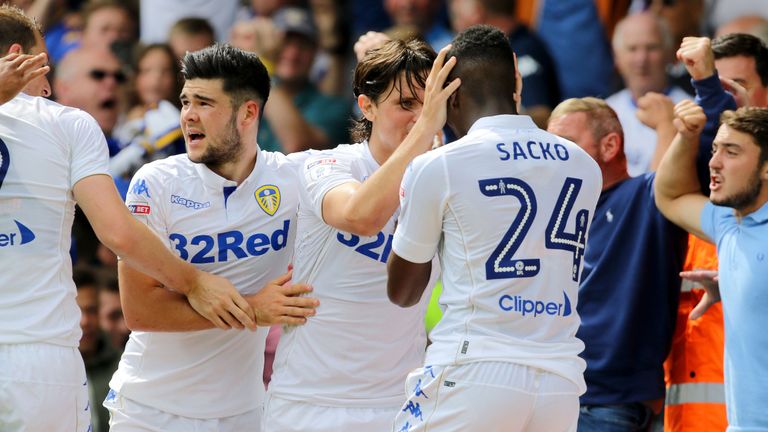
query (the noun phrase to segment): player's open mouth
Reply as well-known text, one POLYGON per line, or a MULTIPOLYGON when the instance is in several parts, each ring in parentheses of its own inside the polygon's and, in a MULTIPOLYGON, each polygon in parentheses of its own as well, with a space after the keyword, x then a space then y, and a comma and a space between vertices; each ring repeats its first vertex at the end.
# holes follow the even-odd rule
POLYGON ((205 134, 202 133, 197 131, 188 131, 187 137, 188 136, 189 143, 198 142, 205 138, 205 134))
POLYGON ((722 182, 722 179, 718 176, 714 175, 710 175, 710 190, 718 190, 722 182))

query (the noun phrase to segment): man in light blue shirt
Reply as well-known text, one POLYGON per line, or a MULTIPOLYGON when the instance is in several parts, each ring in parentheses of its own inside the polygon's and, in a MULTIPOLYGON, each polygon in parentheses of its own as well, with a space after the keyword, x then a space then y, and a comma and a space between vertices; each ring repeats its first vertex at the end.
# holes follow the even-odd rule
POLYGON ((717 245, 720 283, 725 325, 725 371, 726 403, 729 426, 727 431, 768 431, 768 418, 764 412, 768 396, 768 334, 765 330, 768 319, 765 313, 768 308, 768 240, 768 129, 768 108, 742 108, 736 111, 725 111, 721 117, 721 125, 713 143, 712 157, 709 163, 711 192, 709 200, 700 193, 695 170, 695 159, 698 146, 698 136, 705 123, 704 110, 690 101, 683 101, 675 107, 675 123, 678 133, 657 171, 655 190, 657 206, 667 218, 697 236, 710 239, 717 245))

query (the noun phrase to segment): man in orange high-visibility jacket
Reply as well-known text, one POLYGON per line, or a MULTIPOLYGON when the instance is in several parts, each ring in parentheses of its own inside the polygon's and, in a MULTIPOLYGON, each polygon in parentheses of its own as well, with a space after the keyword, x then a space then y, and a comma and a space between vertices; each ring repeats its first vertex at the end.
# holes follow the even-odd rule
MULTIPOLYGON (((721 302, 714 304, 700 318, 693 320, 689 319, 689 315, 704 295, 704 290, 695 282, 683 279, 681 287, 681 293, 676 326, 670 353, 665 363, 665 379, 667 387, 665 406, 664 425, 665 432, 706 432, 725 431, 727 427, 724 390, 723 356, 724 348, 724 328, 721 302)), ((690 234, 684 270, 717 270, 718 263, 715 246, 690 234)))

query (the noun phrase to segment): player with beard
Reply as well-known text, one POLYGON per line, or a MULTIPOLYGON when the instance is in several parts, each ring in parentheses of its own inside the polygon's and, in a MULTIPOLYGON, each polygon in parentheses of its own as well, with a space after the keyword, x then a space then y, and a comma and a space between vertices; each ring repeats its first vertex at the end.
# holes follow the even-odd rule
POLYGON ((735 111, 725 111, 713 143, 710 163, 710 199, 701 194, 696 177, 695 161, 700 135, 707 119, 700 106, 685 100, 675 107, 677 135, 657 171, 655 194, 658 207, 667 218, 698 237, 708 239, 716 244, 719 264, 719 277, 725 325, 725 348, 724 361, 726 409, 730 430, 768 430, 768 419, 763 412, 768 400, 768 365, 764 360, 768 354, 768 334, 763 330, 768 322, 765 312, 768 307, 768 291, 764 290, 768 272, 766 263, 768 230, 768 108, 742 108, 735 111))
POLYGON ((120 263, 119 274, 125 319, 132 332, 104 404, 111 412, 111 431, 147 430, 156 431, 228 431, 259 430, 264 388, 261 384, 267 326, 274 324, 303 324, 314 312, 317 300, 298 296, 310 290, 305 284, 289 285, 290 273, 284 274, 293 255, 299 185, 295 175, 300 158, 260 150, 256 142, 258 124, 269 93, 269 76, 257 56, 223 44, 185 55, 182 71, 186 80, 182 93, 181 125, 188 154, 174 156, 145 165, 133 177, 126 201, 131 213, 155 231, 183 259, 209 272, 226 276, 256 310, 257 332, 222 330, 195 312, 183 297, 163 288, 157 281, 120 263))

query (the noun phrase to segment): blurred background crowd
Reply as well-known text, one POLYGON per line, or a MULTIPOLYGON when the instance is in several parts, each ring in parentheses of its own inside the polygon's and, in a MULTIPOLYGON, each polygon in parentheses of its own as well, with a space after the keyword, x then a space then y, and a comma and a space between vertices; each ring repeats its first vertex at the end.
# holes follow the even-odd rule
MULTIPOLYGON (((367 32, 381 32, 392 38, 422 37, 437 50, 449 43, 455 33, 475 24, 492 24, 509 35, 523 79, 523 110, 543 129, 553 108, 566 98, 592 96, 603 98, 618 114, 624 130, 628 170, 633 177, 654 170, 660 159, 655 142, 670 142, 673 104, 694 94, 687 68, 674 57, 684 36, 717 36, 735 32, 751 34, 765 41, 768 36, 768 0, 284 0, 10 0, 42 24, 51 62, 52 100, 89 112, 97 121, 108 140, 113 178, 124 196, 131 174, 148 161, 185 151, 179 125, 180 57, 220 41, 259 54, 271 75, 272 87, 257 139, 262 149, 286 152, 331 148, 350 141, 348 129, 357 110, 351 81, 353 68, 368 46, 382 35, 367 32)), ((91 382, 94 404, 99 408, 129 332, 122 319, 115 256, 99 243, 82 214, 76 217, 72 255, 82 319, 83 337, 80 346, 91 382)), ((730 76, 741 86, 743 95, 759 106, 768 104, 766 68, 733 65, 734 71, 723 73, 723 64, 717 66, 722 76, 730 76)), ((94 422, 95 431, 104 431, 105 417, 94 422)), ((94 409, 95 417, 106 415, 94 409)))

